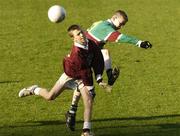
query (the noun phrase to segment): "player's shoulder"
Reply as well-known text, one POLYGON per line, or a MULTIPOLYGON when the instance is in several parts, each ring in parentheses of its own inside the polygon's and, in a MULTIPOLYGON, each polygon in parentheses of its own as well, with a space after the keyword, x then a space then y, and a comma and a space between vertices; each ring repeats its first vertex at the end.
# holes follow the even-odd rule
POLYGON ((97 44, 92 40, 88 38, 88 45, 93 46, 97 44))
POLYGON ((106 20, 101 23, 101 27, 105 29, 107 31, 116 31, 112 24, 109 20, 106 20))
POLYGON ((88 45, 91 51, 92 50, 100 50, 99 46, 97 46, 97 45, 93 40, 89 39, 88 40, 88 45))
POLYGON ((71 51, 73 54, 78 53, 80 51, 81 51, 79 47, 74 45, 73 44, 71 51))

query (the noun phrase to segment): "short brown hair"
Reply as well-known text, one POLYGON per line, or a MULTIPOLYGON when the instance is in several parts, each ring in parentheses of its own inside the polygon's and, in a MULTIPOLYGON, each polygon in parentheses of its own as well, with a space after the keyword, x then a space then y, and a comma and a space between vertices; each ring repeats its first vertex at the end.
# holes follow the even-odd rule
POLYGON ((81 30, 81 27, 78 25, 74 24, 70 26, 67 30, 70 37, 74 37, 73 36, 71 32, 75 30, 81 30))
POLYGON ((121 10, 116 10, 118 11, 115 11, 114 15, 120 15, 124 18, 125 22, 128 22, 128 17, 125 11, 121 10))

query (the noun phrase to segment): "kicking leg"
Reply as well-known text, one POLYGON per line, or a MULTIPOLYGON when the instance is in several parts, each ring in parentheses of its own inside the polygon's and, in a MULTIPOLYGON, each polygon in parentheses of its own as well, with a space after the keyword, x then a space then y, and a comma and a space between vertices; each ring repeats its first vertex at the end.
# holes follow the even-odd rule
POLYGON ((27 88, 23 88, 19 93, 19 97, 23 97, 31 95, 38 95, 42 97, 47 100, 54 100, 57 96, 61 94, 65 88, 65 86, 64 86, 67 81, 68 83, 68 81, 72 79, 70 78, 69 78, 64 72, 59 79, 55 84, 51 90, 49 92, 47 89, 38 87, 37 85, 33 85, 33 86, 27 88))

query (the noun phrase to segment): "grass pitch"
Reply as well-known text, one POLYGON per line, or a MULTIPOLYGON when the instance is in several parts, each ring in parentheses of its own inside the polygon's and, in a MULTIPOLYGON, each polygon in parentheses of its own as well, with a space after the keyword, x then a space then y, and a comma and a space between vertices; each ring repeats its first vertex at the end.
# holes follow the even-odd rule
POLYGON ((60 1, 56 0, 38 0, 34 1, 30 0, 5 0, 7 1, 0 0, 0 104, 0 135, 5 136, 75 136, 80 135, 82 126, 83 110, 82 102, 80 102, 77 117, 77 124, 75 132, 71 132, 66 128, 64 114, 70 105, 72 95, 72 91, 66 91, 53 102, 47 102, 39 97, 18 98, 18 91, 22 88, 33 84, 37 84, 50 89, 63 71, 62 68, 62 60, 65 55, 69 53, 71 46, 71 41, 68 36, 66 30, 69 25, 74 24, 79 24, 86 28, 96 21, 109 18, 116 9, 123 9, 128 13, 129 21, 125 27, 120 31, 123 33, 133 35, 143 40, 148 40, 152 42, 153 48, 149 50, 141 49, 130 45, 120 44, 107 44, 106 46, 111 52, 113 64, 121 67, 121 76, 114 85, 113 92, 109 94, 105 92, 96 85, 96 90, 97 94, 94 105, 93 114, 93 130, 97 136, 180 136, 180 71, 179 73, 180 66, 180 41, 179 37, 180 33, 180 17, 179 0, 151 0, 146 1, 142 0, 130 0, 126 1, 114 0, 109 1, 100 0, 94 1, 90 0, 82 1, 84 0, 74 1, 64 0, 60 1), (58 24, 54 24, 49 21, 47 17, 47 9, 54 4, 58 4, 63 5, 67 12, 67 16, 63 23, 58 24))

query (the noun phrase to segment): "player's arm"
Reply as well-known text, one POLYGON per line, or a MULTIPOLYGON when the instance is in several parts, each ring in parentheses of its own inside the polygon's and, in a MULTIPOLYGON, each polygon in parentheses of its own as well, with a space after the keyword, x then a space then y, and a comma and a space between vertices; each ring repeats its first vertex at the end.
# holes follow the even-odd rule
POLYGON ((126 35, 121 33, 117 31, 116 31, 112 33, 111 34, 108 38, 107 40, 110 42, 126 43, 130 43, 129 44, 137 46, 143 48, 148 49, 146 48, 151 48, 152 46, 150 42, 148 41, 142 41, 132 36, 126 35))
POLYGON ((80 50, 78 47, 78 50, 74 52, 74 56, 71 57, 74 58, 76 61, 76 65, 78 65, 78 69, 79 68, 77 73, 76 73, 82 81, 85 86, 93 86, 93 78, 91 68, 89 65, 86 57, 87 57, 85 53, 84 54, 83 50, 80 50))

